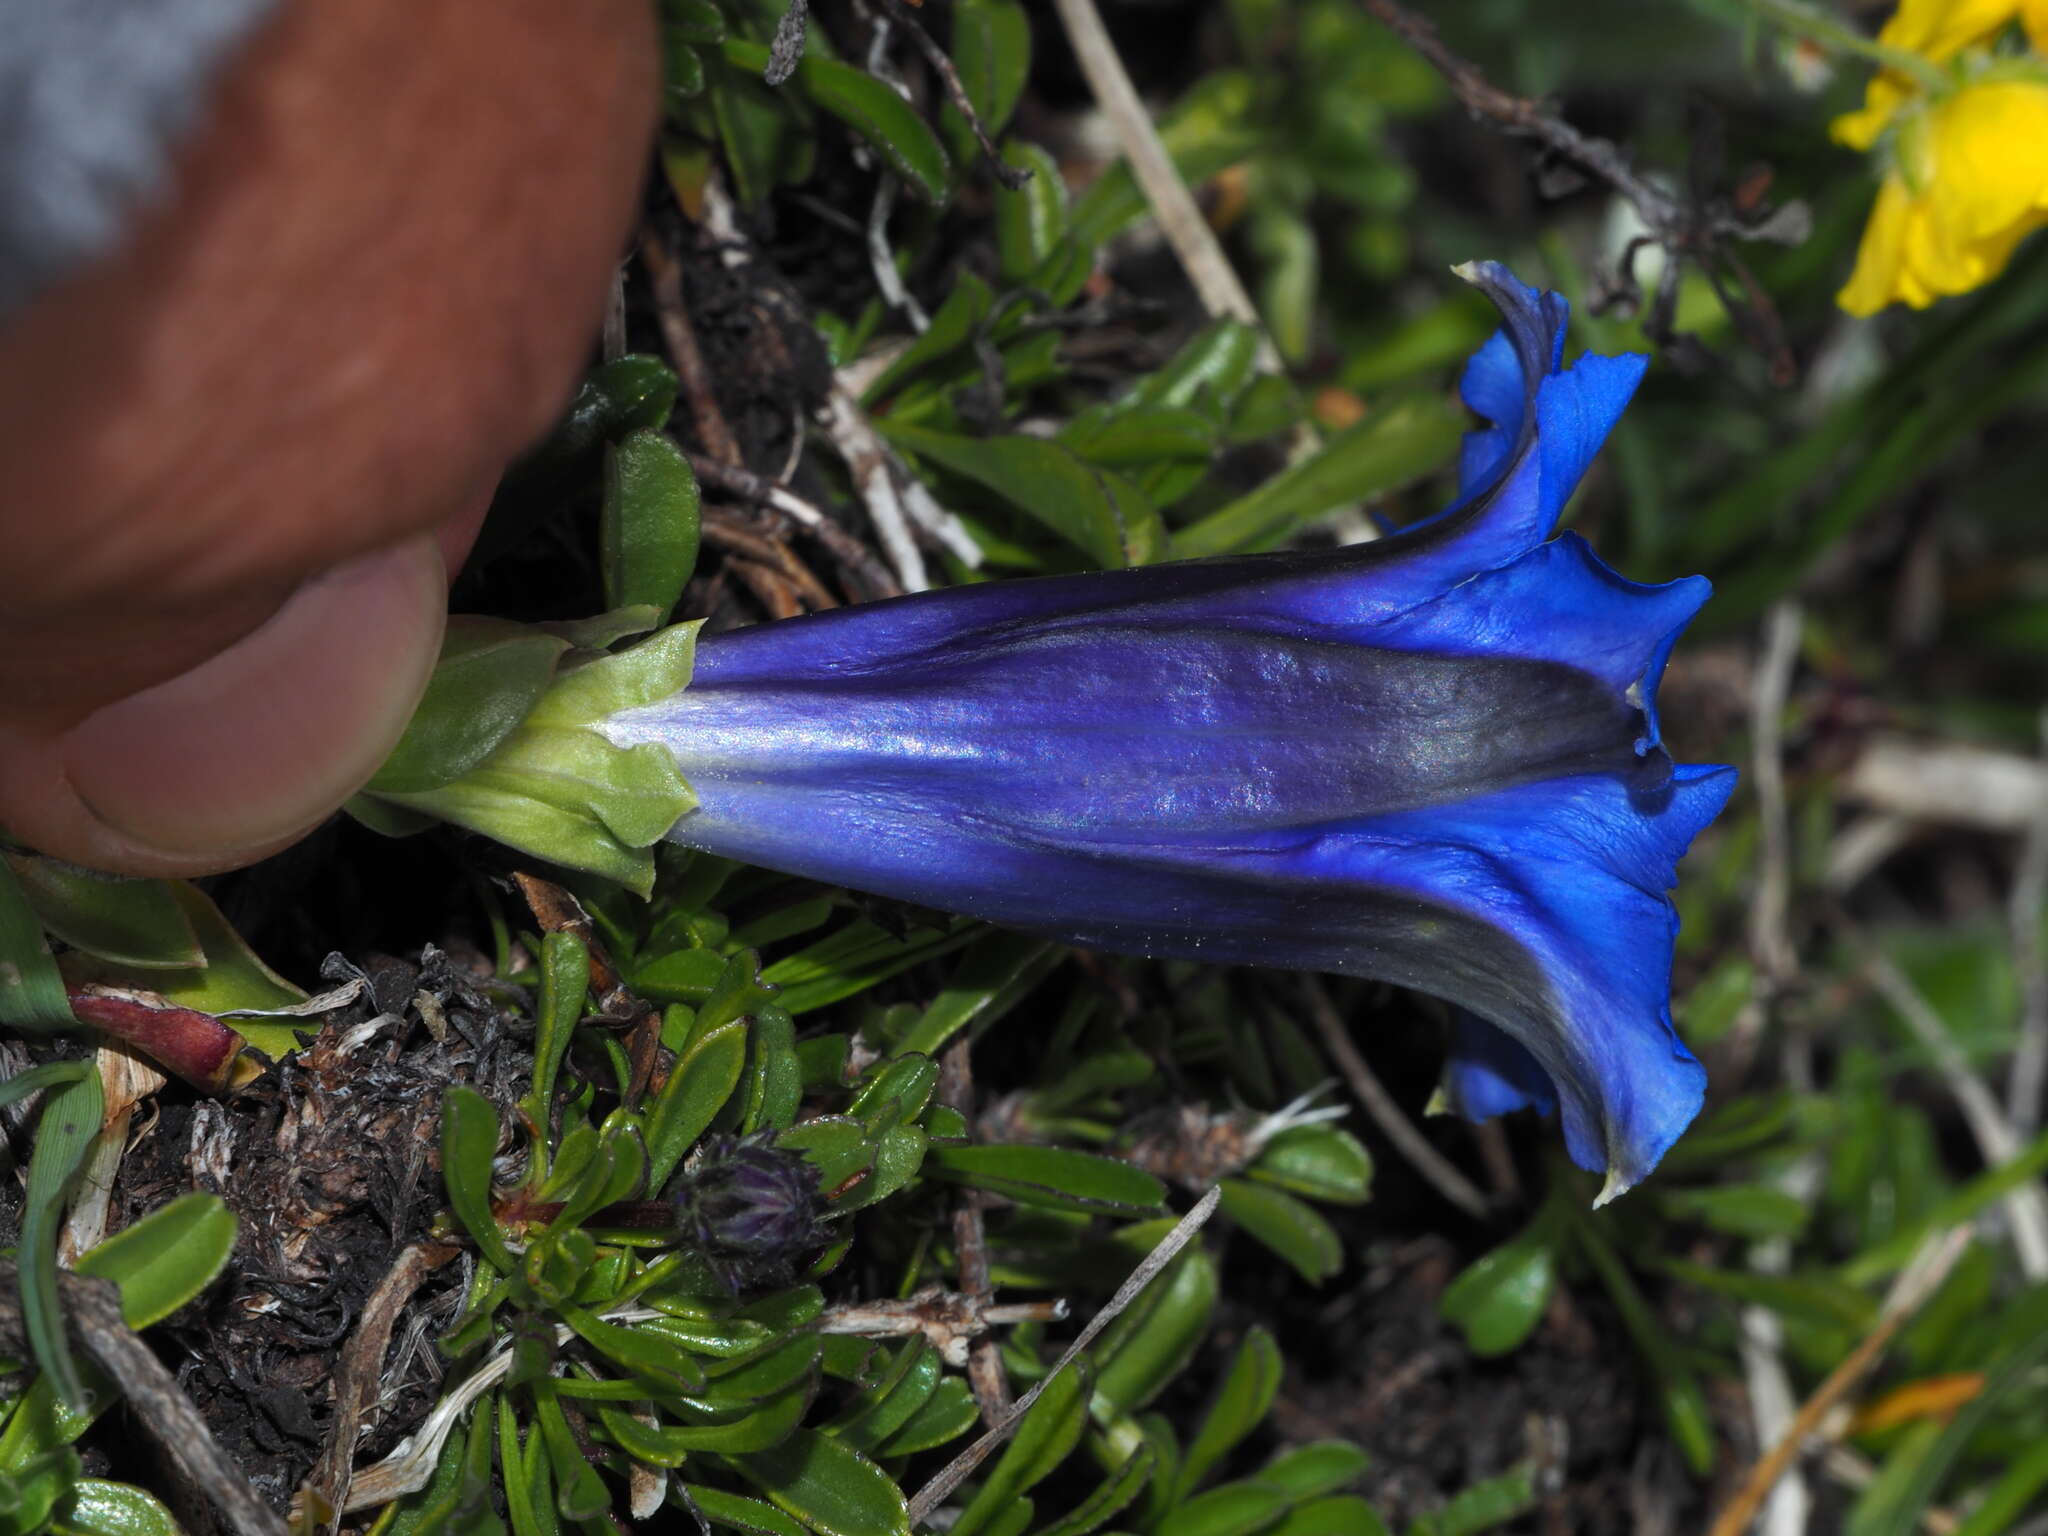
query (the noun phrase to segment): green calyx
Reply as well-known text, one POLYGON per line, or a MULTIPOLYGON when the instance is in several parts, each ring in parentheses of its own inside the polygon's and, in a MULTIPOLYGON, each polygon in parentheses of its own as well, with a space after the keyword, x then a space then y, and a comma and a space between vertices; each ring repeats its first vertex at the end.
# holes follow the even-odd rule
POLYGON ((527 626, 483 618, 452 619, 437 669, 404 736, 378 773, 346 807, 360 822, 388 835, 407 835, 440 821, 464 827, 552 863, 605 876, 646 895, 654 877, 652 847, 696 801, 670 754, 656 744, 616 747, 597 728, 616 711, 670 697, 690 681, 698 621, 672 625, 620 653, 602 649, 619 638, 654 628, 660 610, 643 604, 574 625, 527 626))

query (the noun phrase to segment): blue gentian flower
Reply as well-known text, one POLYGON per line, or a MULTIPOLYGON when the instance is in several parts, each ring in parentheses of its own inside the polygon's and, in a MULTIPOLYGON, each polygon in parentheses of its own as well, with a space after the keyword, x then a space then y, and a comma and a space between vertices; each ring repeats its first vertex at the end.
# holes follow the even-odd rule
POLYGON ((1732 792, 1732 769, 1674 765, 1661 745, 1654 696, 1670 646, 1709 593, 1703 578, 1640 586, 1611 572, 1575 534, 1550 537, 1562 507, 1641 378, 1643 358, 1588 355, 1562 367, 1567 304, 1486 263, 1465 270, 1502 310, 1504 326, 1467 365, 1463 397, 1490 424, 1466 437, 1456 504, 1388 539, 1333 551, 1290 552, 956 588, 704 638, 686 691, 608 719, 612 741, 668 746, 700 800, 669 834, 684 845, 1111 951, 1307 969, 1386 979, 1446 998, 1468 1010, 1448 1076, 1452 1100, 1471 1114, 1554 1100, 1574 1159, 1607 1175, 1610 1196, 1644 1176, 1699 1110, 1705 1076, 1669 1018, 1675 861, 1732 792))

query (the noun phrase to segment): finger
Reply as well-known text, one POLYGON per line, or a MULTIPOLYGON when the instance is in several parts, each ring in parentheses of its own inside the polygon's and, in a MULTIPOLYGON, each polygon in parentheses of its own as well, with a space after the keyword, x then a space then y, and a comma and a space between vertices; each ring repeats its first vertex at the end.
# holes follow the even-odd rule
POLYGON ((93 867, 148 875, 190 875, 250 862, 303 835, 370 776, 400 736, 432 671, 445 618, 445 571, 432 538, 425 536, 345 565, 305 585, 268 621, 215 657, 178 677, 101 709, 61 737, 10 740, 0 725, 0 826, 43 851, 93 867))

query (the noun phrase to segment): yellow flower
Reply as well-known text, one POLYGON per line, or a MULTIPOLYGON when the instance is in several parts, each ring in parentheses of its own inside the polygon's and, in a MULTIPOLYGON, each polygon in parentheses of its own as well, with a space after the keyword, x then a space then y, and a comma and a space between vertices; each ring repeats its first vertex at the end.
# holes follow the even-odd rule
MULTIPOLYGON (((1876 39, 1883 46, 1919 55, 1936 64, 1946 63, 1966 49, 1988 43, 2016 18, 2021 20, 2036 48, 2048 53, 2048 0, 1903 0, 1876 39)), ((1867 150, 1877 141, 1903 103, 1918 93, 1918 84, 1908 75, 1887 68, 1873 77, 1867 88, 1864 108, 1835 118, 1830 130, 1836 141, 1854 149, 1867 150)))
POLYGON ((1938 297, 1970 291, 2000 274, 2021 238, 2048 222, 2048 81, 1997 78, 1966 86, 1914 113, 1900 128, 1894 167, 1883 182, 1849 282, 1838 295, 1838 303, 1851 314, 1868 315, 1897 300, 1922 308, 1938 297))

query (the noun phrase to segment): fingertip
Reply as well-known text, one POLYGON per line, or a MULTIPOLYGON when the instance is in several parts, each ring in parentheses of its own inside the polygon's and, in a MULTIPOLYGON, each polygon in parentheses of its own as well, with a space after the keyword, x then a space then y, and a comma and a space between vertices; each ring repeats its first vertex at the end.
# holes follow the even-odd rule
POLYGON ((434 667, 445 622, 446 573, 433 537, 424 536, 344 564, 298 589, 270 620, 217 656, 180 676, 96 711, 53 745, 10 750, 13 771, 0 773, 0 817, 15 834, 45 851, 95 867, 148 875, 190 875, 243 865, 288 844, 319 823, 374 773, 404 730, 434 667))

